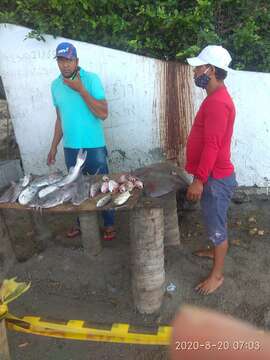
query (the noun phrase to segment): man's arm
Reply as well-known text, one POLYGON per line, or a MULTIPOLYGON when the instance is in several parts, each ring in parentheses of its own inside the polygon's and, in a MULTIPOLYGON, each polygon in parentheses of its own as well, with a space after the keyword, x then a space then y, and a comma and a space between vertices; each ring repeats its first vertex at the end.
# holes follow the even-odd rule
POLYGON ((68 79, 64 79, 64 83, 66 84, 74 90, 80 93, 80 94, 84 100, 90 110, 94 115, 103 120, 107 119, 108 113, 108 105, 106 100, 96 100, 93 96, 92 97, 84 86, 80 78, 80 74, 78 73, 77 77, 73 80, 68 79))
POLYGON ((62 138, 62 136, 63 136, 61 123, 60 116, 58 109, 56 109, 57 116, 55 124, 55 127, 53 139, 51 146, 50 151, 47 158, 47 164, 50 165, 55 163, 55 159, 58 145, 62 138))

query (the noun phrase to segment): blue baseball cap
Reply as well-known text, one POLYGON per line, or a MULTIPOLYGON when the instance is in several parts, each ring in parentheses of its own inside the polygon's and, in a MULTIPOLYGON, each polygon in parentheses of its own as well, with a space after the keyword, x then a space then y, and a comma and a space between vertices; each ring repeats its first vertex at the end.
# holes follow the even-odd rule
POLYGON ((70 43, 66 42, 63 42, 59 44, 56 49, 56 54, 55 58, 62 57, 68 59, 76 59, 77 57, 77 52, 75 47, 70 43))

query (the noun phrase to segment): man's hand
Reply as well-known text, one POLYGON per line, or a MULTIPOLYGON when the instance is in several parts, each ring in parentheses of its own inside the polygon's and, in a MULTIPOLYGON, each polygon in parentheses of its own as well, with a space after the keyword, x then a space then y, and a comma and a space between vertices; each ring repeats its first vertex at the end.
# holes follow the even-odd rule
POLYGON ((47 165, 49 166, 54 164, 55 163, 55 159, 57 151, 57 149, 55 148, 51 148, 49 153, 47 157, 47 165))
POLYGON ((198 179, 194 179, 193 183, 190 185, 189 186, 187 192, 187 200, 195 202, 200 200, 202 195, 203 189, 203 183, 198 179))
POLYGON ((80 73, 78 72, 74 80, 64 78, 66 79, 63 80, 65 84, 66 84, 71 88, 76 91, 80 93, 84 88, 82 82, 80 78, 80 73))

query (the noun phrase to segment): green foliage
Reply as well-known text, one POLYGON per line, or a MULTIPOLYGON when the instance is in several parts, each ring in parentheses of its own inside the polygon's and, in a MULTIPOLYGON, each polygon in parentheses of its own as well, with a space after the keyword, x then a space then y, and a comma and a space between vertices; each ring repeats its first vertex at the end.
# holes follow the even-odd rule
POLYGON ((260 71, 270 71, 270 0, 264 0, 103 0, 1 0, 0 17, 0 22, 14 23, 35 29, 28 35, 39 40, 44 40, 42 34, 47 33, 56 36, 62 36, 161 59, 185 61, 186 57, 196 55, 201 48, 208 44, 220 44, 226 47, 233 56, 233 68, 260 71))

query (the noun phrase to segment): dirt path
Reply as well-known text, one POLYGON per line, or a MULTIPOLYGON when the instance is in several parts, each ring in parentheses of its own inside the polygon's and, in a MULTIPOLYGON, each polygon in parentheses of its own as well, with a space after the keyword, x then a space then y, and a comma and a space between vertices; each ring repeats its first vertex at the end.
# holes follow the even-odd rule
MULTIPOLYGON (((207 243, 201 222, 199 210, 180 214, 182 241, 183 247, 177 250, 173 249, 166 250, 166 284, 173 282, 176 286, 176 292, 166 294, 162 307, 158 313, 150 316, 142 316, 134 311, 131 294, 129 260, 129 245, 127 219, 118 218, 119 234, 117 241, 106 247, 98 258, 91 262, 85 258, 78 241, 72 243, 73 247, 67 247, 68 240, 56 236, 54 242, 49 243, 45 252, 35 255, 28 261, 16 264, 9 275, 16 276, 21 280, 32 280, 32 288, 9 307, 15 315, 25 315, 30 314, 53 318, 90 320, 104 323, 119 322, 126 322, 136 325, 168 324, 181 304, 188 303, 209 307, 241 318, 263 328, 270 328, 270 286, 269 279, 270 257, 270 201, 265 201, 258 196, 253 196, 251 202, 238 205, 232 204, 229 215, 230 238, 231 244, 226 263, 224 286, 211 296, 201 297, 192 288, 208 273, 211 266, 211 260, 196 258, 191 252, 207 243)), ((43 360, 84 360, 97 359, 164 360, 168 358, 165 347, 140 346, 60 340, 9 332, 12 359, 43 360)), ((55 217, 49 219, 50 226, 56 234, 63 233, 65 228, 70 224, 71 218, 55 217)), ((18 237, 16 241, 27 241, 22 228, 18 223, 18 237)))

